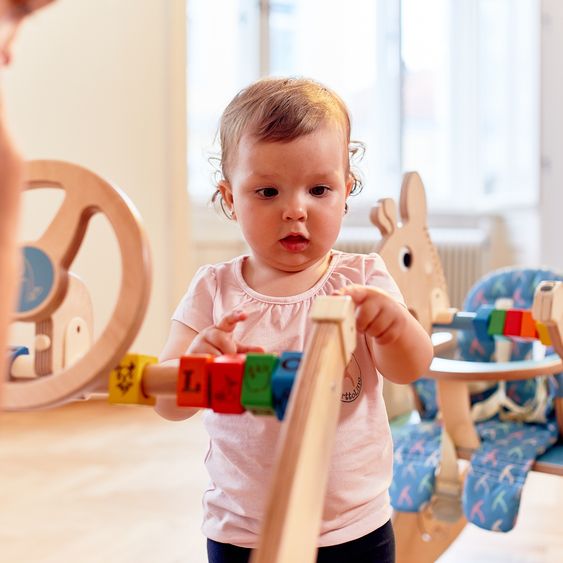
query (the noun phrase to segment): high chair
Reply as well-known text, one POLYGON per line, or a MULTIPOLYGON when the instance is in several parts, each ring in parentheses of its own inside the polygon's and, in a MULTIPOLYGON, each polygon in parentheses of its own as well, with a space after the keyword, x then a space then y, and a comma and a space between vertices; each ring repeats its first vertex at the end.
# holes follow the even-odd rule
MULTIPOLYGON (((393 506, 398 561, 434 561, 452 543, 468 521, 486 529, 507 532, 515 525, 522 486, 529 469, 563 476, 563 444, 556 445, 559 433, 554 413, 554 404, 563 402, 563 370, 559 357, 552 354, 541 360, 531 360, 532 343, 520 341, 477 337, 473 331, 460 331, 455 359, 435 358, 427 379, 418 380, 412 387, 422 422, 394 428, 394 480, 390 492, 393 506), (469 467, 460 471, 457 458, 470 460, 469 467)), ((404 294, 407 305, 429 331, 434 327, 456 327, 455 312, 450 309, 441 266, 426 227, 424 188, 417 173, 406 174, 401 193, 401 225, 391 200, 382 200, 372 213, 372 220, 381 230, 383 238, 379 251, 404 294)), ((512 268, 494 272, 475 284, 464 303, 465 311, 483 311, 485 305, 521 310, 531 308, 535 289, 542 280, 562 280, 550 270, 512 268)), ((407 397, 404 408, 408 412, 411 403, 407 397)))

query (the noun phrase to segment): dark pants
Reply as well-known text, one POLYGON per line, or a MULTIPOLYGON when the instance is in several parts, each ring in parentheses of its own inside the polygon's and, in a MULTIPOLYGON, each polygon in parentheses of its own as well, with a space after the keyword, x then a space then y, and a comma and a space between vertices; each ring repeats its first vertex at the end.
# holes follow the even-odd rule
MULTIPOLYGON (((359 539, 333 546, 322 547, 318 549, 317 563, 395 563, 395 540, 390 520, 382 527, 359 539)), ((208 539, 207 543, 208 559, 209 563, 248 563, 251 550, 247 548, 221 543, 208 539)))

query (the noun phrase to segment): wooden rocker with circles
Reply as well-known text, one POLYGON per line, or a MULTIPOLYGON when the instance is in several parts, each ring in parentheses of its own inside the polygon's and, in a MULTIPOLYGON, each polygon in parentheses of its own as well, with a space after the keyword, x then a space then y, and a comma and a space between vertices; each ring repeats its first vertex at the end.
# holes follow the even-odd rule
POLYGON ((95 389, 99 378, 108 374, 126 352, 140 328, 147 308, 151 283, 150 253, 147 239, 137 212, 124 194, 94 173, 77 165, 59 161, 33 161, 27 164, 27 189, 56 188, 64 191, 64 201, 54 219, 40 239, 23 244, 24 274, 15 321, 35 323, 35 353, 25 366, 26 356, 19 356, 14 363, 14 372, 27 371, 25 379, 11 376, 5 384, 2 408, 9 410, 25 410, 51 407, 84 395, 95 389), (96 341, 92 343, 92 313, 88 295, 81 281, 69 271, 81 245, 90 219, 101 212, 114 230, 121 256, 121 280, 116 306, 105 328, 96 341), (24 363, 18 367, 18 359, 24 363))

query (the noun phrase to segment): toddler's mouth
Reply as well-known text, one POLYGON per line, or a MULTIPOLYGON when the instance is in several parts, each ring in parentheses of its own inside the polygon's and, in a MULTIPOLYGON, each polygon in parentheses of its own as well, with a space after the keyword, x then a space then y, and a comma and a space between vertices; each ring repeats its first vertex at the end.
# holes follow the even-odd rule
POLYGON ((310 241, 304 236, 299 234, 290 234, 280 240, 281 245, 287 250, 291 252, 303 252, 308 246, 310 241))

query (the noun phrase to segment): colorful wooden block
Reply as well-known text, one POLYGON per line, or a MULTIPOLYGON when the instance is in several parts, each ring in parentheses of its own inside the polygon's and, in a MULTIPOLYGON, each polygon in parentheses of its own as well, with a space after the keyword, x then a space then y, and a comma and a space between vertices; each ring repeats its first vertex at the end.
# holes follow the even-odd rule
POLYGON ((489 322, 488 327, 488 334, 492 336, 497 335, 503 335, 504 331, 504 327, 506 315, 506 310, 494 309, 491 313, 489 322))
POLYGON ((494 307, 490 305, 484 305, 479 307, 475 314, 475 317, 473 321, 473 325, 476 337, 480 341, 484 341, 491 340, 491 336, 489 335, 488 328, 491 314, 494 309, 494 307))
POLYGON ((207 365, 210 376, 210 405, 214 412, 228 414, 241 414, 245 410, 241 403, 241 392, 245 366, 245 354, 228 354, 215 357, 213 362, 207 365))
POLYGON ((538 338, 535 319, 534 321, 531 311, 523 311, 521 326, 520 336, 524 338, 538 338))
POLYGON ((180 406, 205 408, 210 406, 209 364, 213 362, 214 357, 209 354, 193 354, 180 358, 179 369, 177 384, 177 405, 180 406))
POLYGON ((273 373, 271 386, 272 388, 272 396, 274 409, 278 420, 283 420, 288 401, 302 356, 302 352, 296 352, 286 351, 280 356, 279 361, 273 373))
POLYGON ((547 326, 544 324, 540 322, 536 322, 536 327, 539 338, 542 344, 546 346, 551 346, 552 342, 548 332, 547 326))
POLYGON ((272 375, 278 359, 275 355, 269 354, 247 354, 241 399, 242 404, 248 409, 258 414, 272 414, 274 411, 272 393, 272 375))
POLYGON ((137 354, 127 354, 122 360, 119 365, 114 368, 110 374, 109 381, 109 403, 132 404, 155 405, 155 398, 147 396, 143 391, 142 384, 142 376, 145 366, 157 363, 158 359, 156 357, 137 354))
POLYGON ((504 336, 521 336, 521 328, 523 312, 522 310, 517 310, 511 309, 506 311, 506 315, 503 332, 504 336))

